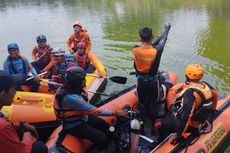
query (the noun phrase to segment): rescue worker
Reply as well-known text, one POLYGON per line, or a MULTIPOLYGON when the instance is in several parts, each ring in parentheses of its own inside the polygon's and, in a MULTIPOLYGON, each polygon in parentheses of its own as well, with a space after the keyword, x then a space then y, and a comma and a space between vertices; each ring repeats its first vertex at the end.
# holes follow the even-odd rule
MULTIPOLYGON (((52 53, 52 57, 53 57, 55 62, 53 71, 51 80, 50 81, 62 84, 66 81, 66 72, 69 67, 77 66, 76 65, 76 64, 72 62, 66 60, 65 54, 65 50, 64 50, 61 48, 55 48, 52 53)), ((59 86, 57 85, 49 84, 49 88, 52 90, 56 90, 59 86)))
MULTIPOLYGON (((41 141, 37 141, 38 137, 38 134, 35 128, 31 125, 23 121, 14 124, 9 121, 3 112, 0 112, 0 152, 3 153, 47 153, 48 151, 47 147, 41 141), (19 129, 22 129, 26 132, 23 132, 19 129)), ((16 88, 15 90, 16 85, 21 85, 17 83, 22 82, 18 79, 20 78, 13 78, 12 75, 5 73, 1 70, 0 73, 0 110, 1 110, 3 106, 10 106, 16 93, 16 88)))
POLYGON ((37 73, 46 72, 44 71, 51 72, 54 64, 54 59, 52 57, 52 52, 53 48, 48 44, 47 45, 47 40, 45 36, 46 35, 40 35, 36 37, 37 44, 38 45, 34 47, 32 51, 32 58, 33 62, 31 63, 35 69, 37 73))
POLYGON ((87 73, 93 73, 96 69, 90 62, 90 60, 87 53, 86 52, 86 43, 84 42, 80 42, 77 44, 77 48, 78 52, 74 54, 74 60, 76 60, 78 64, 78 66, 82 67, 86 72, 87 73))
MULTIPOLYGON (((27 85, 31 86, 31 91, 36 92, 38 88, 40 79, 36 71, 29 61, 26 57, 20 55, 19 52, 19 47, 17 43, 9 43, 7 47, 9 55, 5 61, 4 60, 4 65, 3 67, 5 72, 9 74, 21 74, 25 76, 25 78, 28 78, 30 76, 28 75, 29 71, 30 71, 34 77, 34 79, 32 79, 23 83, 23 85, 27 85)), ((18 89, 19 90, 20 90, 19 86, 18 89)))
POLYGON ((88 30, 83 29, 83 28, 82 24, 78 21, 75 21, 73 24, 74 33, 71 34, 68 41, 67 42, 67 48, 69 52, 69 53, 73 54, 77 52, 77 44, 80 42, 85 42, 86 44, 86 51, 87 53, 91 51, 91 43, 88 32, 86 31, 88 30))
POLYGON ((216 108, 218 96, 217 92, 212 86, 205 82, 201 81, 204 72, 202 66, 199 64, 189 64, 185 70, 185 74, 186 82, 182 84, 178 84, 172 87, 169 91, 167 100, 168 99, 169 103, 172 103, 170 107, 169 111, 165 117, 155 122, 154 127, 155 131, 161 139, 163 135, 163 131, 173 132, 177 132, 177 136, 172 142, 173 145, 183 140, 184 134, 187 132, 191 133, 200 129, 204 124, 210 115, 216 108), (174 98, 173 102, 170 101, 174 98))
POLYGON ((107 142, 106 131, 108 132, 109 124, 102 119, 95 116, 127 116, 128 114, 127 110, 112 111, 108 110, 103 110, 99 109, 88 102, 87 101, 87 97, 85 96, 86 78, 86 73, 81 67, 75 66, 77 67, 72 67, 67 70, 67 80, 64 84, 64 86, 59 88, 56 93, 55 98, 54 107, 55 113, 58 119, 62 120, 63 128, 64 132, 68 133, 77 137, 84 138, 88 139, 98 146, 98 148, 102 149, 106 147, 107 142))
POLYGON ((141 44, 139 45, 134 46, 133 50, 134 60, 134 67, 136 71, 137 81, 137 92, 139 101, 137 102, 145 106, 144 107, 146 113, 145 115, 146 117, 152 119, 150 120, 154 120, 159 117, 157 113, 152 114, 154 113, 151 112, 158 112, 160 105, 159 107, 157 103, 159 100, 159 79, 158 70, 161 58, 162 53, 166 42, 171 25, 170 24, 166 26, 165 25, 165 30, 161 36, 153 43, 152 42, 153 38, 152 29, 148 27, 141 28, 139 31, 140 38, 141 40, 141 44))

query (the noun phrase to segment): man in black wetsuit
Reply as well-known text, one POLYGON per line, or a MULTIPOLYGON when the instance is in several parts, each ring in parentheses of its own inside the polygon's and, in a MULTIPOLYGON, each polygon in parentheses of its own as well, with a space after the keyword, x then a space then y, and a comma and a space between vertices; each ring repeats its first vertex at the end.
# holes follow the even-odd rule
POLYGON ((159 79, 158 70, 162 53, 167 40, 168 34, 171 26, 170 24, 166 26, 165 25, 165 30, 159 38, 153 43, 152 42, 153 37, 152 30, 151 28, 147 27, 142 28, 139 30, 140 40, 141 38, 141 43, 140 45, 136 45, 133 49, 134 58, 134 67, 137 73, 137 90, 139 101, 140 104, 144 105, 144 106, 146 113, 145 115, 153 121, 159 116, 158 113, 159 89, 160 84, 159 83, 159 79))

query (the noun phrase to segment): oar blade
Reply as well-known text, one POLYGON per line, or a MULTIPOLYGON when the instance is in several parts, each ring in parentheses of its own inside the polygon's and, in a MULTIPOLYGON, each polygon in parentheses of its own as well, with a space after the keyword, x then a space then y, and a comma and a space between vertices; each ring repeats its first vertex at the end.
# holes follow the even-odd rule
POLYGON ((127 80, 127 78, 126 77, 116 76, 112 76, 114 77, 110 77, 109 79, 114 82, 117 83, 122 84, 126 84, 127 80))

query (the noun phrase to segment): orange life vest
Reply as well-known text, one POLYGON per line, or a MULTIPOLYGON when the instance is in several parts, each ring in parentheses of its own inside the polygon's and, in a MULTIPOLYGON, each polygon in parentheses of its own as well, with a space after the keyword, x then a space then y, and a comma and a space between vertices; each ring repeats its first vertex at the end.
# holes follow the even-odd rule
POLYGON ((74 34, 73 43, 73 47, 76 51, 77 49, 77 44, 80 42, 85 42, 86 40, 85 36, 86 38, 86 34, 87 30, 82 30, 79 35, 74 34))
POLYGON ((184 93, 189 89, 191 89, 195 90, 196 94, 194 94, 195 98, 195 106, 194 111, 191 118, 191 122, 190 126, 197 128, 198 127, 200 123, 204 122, 208 117, 212 108, 213 102, 212 100, 214 96, 212 92, 212 89, 206 83, 202 82, 201 84, 192 84, 194 85, 181 84, 177 86, 172 87, 171 92, 172 90, 176 91, 176 96, 175 96, 173 105, 177 108, 177 112, 176 110, 175 115, 180 114, 180 113, 182 110, 184 104, 183 97, 184 93), (201 87, 202 86, 204 87, 201 87), (175 106, 176 105, 178 106, 175 106))
POLYGON ((79 112, 73 109, 64 109, 62 105, 62 101, 64 97, 65 97, 67 93, 62 93, 58 92, 60 93, 56 93, 55 100, 53 105, 55 114, 57 118, 62 120, 68 118, 79 117, 83 115, 83 113, 81 112, 79 112))
POLYGON ((135 60, 134 59, 135 64, 135 68, 137 72, 145 74, 149 73, 150 70, 152 65, 156 58, 157 52, 156 48, 150 47, 136 46, 138 47, 133 48, 133 52, 135 60))
POLYGON ((49 53, 50 46, 48 45, 47 44, 45 48, 41 48, 37 46, 35 48, 37 51, 37 59, 39 59, 38 62, 44 64, 48 64, 51 60, 51 55, 49 53))

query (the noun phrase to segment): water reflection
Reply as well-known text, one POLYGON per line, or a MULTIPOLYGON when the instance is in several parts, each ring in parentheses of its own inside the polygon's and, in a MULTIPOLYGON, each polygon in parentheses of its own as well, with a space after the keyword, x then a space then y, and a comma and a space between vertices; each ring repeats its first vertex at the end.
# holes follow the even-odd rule
MULTIPOLYGON (((171 22, 172 26, 167 44, 162 58, 161 69, 172 70, 179 74, 181 82, 184 76, 183 72, 184 68, 188 63, 195 62, 203 64, 206 72, 205 80, 209 81, 220 90, 230 91, 230 63, 228 60, 230 57, 228 46, 230 39, 230 32, 229 28, 230 22, 230 0, 224 0, 211 1, 207 0, 196 1, 188 0, 184 1, 178 0, 160 0, 146 0, 142 1, 138 0, 63 0, 33 0, 29 1, 25 0, 15 1, 2 0, 0 4, 0 17, 1 23, 0 34, 2 37, 0 43, 0 61, 4 60, 7 54, 6 49, 6 44, 11 41, 17 41, 24 55, 30 56, 30 51, 35 44, 35 36, 41 33, 47 35, 48 41, 54 47, 66 47, 66 41, 72 30, 72 22, 77 19, 81 21, 86 29, 88 30, 93 44, 93 50, 105 64, 110 75, 128 75, 128 72, 133 71, 133 61, 131 49, 133 45, 138 44, 138 29, 143 26, 148 26, 152 27, 156 37, 162 32, 165 23, 171 22)), ((114 89, 119 90, 125 88, 109 82, 107 92, 112 92, 114 89)), ((135 76, 129 76, 128 85, 135 83, 135 76)))

